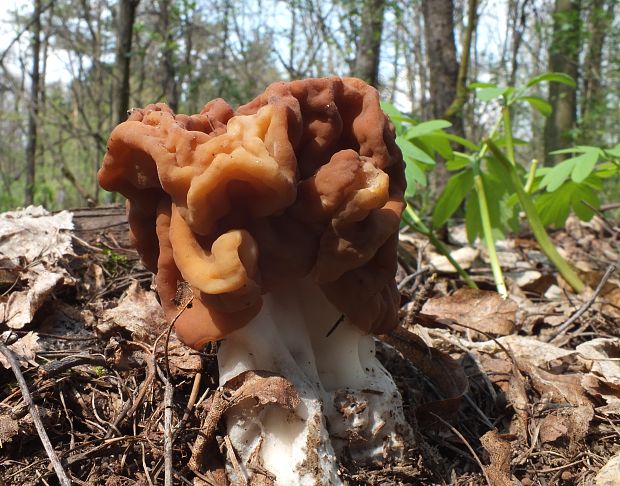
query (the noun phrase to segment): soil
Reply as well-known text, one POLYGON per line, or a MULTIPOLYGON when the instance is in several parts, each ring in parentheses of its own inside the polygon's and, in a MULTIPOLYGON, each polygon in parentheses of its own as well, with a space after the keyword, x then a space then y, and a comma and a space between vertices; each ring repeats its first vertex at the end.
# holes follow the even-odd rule
MULTIPOLYGON (((572 220, 565 230, 553 233, 553 239, 590 287, 583 295, 576 295, 552 269, 527 233, 506 242, 504 267, 509 278, 510 299, 505 301, 497 296, 483 250, 475 248, 475 258, 466 265, 480 290, 468 289, 455 273, 439 271, 430 263, 435 256, 424 238, 402 231, 398 279, 402 295, 402 327, 378 340, 378 355, 398 383, 417 441, 403 464, 369 468, 343 463, 341 475, 349 485, 603 485, 605 473, 620 478, 620 327, 620 286, 612 266, 620 248, 618 227, 601 217, 588 224, 572 220), (578 310, 582 314, 572 322, 568 321, 578 310)), ((166 403, 172 403, 172 484, 224 484, 225 434, 218 420, 213 419, 218 402, 216 344, 200 352, 188 350, 168 334, 168 326, 159 316, 150 274, 143 267, 129 241, 124 209, 113 207, 74 210, 73 250, 53 263, 66 276, 44 300, 29 325, 19 330, 0 323, 1 341, 20 355, 21 370, 53 447, 67 476, 77 485, 165 485, 165 456, 164 443, 166 403)), ((0 367, 0 485, 59 484, 12 369, 0 367)), ((11 294, 29 290, 28 265, 10 268, 0 260, 0 303, 7 302, 11 294)), ((454 230, 452 248, 464 246, 454 230)))

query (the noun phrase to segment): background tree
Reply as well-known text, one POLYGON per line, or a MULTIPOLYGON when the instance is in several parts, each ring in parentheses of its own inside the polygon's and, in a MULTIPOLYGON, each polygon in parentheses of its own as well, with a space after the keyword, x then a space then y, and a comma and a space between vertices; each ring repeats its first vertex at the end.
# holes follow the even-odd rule
POLYGON ((352 70, 353 75, 362 79, 374 86, 378 86, 379 80, 379 69, 381 50, 381 41, 383 25, 385 5, 385 0, 364 0, 361 10, 361 24, 359 38, 357 46, 354 66, 352 70))
POLYGON ((28 124, 26 150, 26 175, 25 196, 24 201, 25 205, 31 205, 34 201, 36 167, 37 133, 37 126, 39 109, 40 77, 41 24, 41 0, 35 0, 32 24, 32 65, 30 77, 30 94, 28 118, 28 124))
POLYGON ((55 208, 96 204, 102 200, 95 178, 112 126, 125 118, 127 108, 165 100, 180 112, 197 113, 210 98, 222 97, 234 104, 246 103, 272 81, 331 75, 358 75, 378 86, 382 96, 419 121, 448 117, 457 133, 479 141, 496 120, 496 105, 468 96, 471 81, 494 82, 503 85, 523 84, 527 79, 553 68, 580 79, 576 90, 555 84, 535 86, 532 93, 551 100, 553 113, 544 131, 545 118, 526 105, 513 108, 515 134, 529 143, 515 147, 521 160, 544 159, 546 151, 569 143, 614 145, 620 136, 608 127, 620 124, 620 11, 618 0, 512 0, 492 3, 469 0, 364 0, 358 3, 351 0, 158 0, 152 3, 135 0, 39 0, 40 15, 35 15, 37 2, 9 2, 0 17, 0 209, 26 204, 29 192, 33 203, 55 208), (35 59, 33 38, 37 16, 40 22, 38 95, 33 94, 31 79, 35 59), (27 192, 27 169, 34 161, 35 174, 27 192))
POLYGON ((117 30, 115 64, 115 85, 114 100, 116 104, 116 120, 118 124, 127 118, 127 111, 129 108, 130 86, 130 72, 132 52, 132 44, 136 10, 140 0, 119 0, 117 19, 117 30))
MULTIPOLYGON (((553 16, 553 31, 551 44, 549 50, 549 70, 553 72, 561 72, 567 74, 577 81, 579 77, 579 62, 582 39, 581 0, 556 0, 553 16)), ((551 163, 549 152, 559 149, 566 148, 573 144, 575 137, 574 131, 577 119, 577 89, 562 83, 551 83, 549 87, 549 101, 553 110, 545 125, 545 146, 546 162, 551 163)))

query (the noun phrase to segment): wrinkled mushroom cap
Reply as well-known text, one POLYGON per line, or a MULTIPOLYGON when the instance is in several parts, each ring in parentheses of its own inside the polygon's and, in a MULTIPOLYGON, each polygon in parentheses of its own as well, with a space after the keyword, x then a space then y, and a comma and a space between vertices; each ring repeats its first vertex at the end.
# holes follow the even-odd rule
POLYGON ((351 322, 366 332, 384 333, 396 326, 399 295, 395 285, 397 235, 405 186, 402 155, 396 145, 393 128, 380 108, 377 90, 354 78, 323 78, 271 84, 264 93, 234 112, 221 98, 208 103, 199 115, 176 115, 163 103, 136 110, 112 132, 98 180, 105 190, 121 192, 128 200, 128 216, 132 240, 147 267, 157 274, 156 283, 163 307, 170 321, 179 315, 178 287, 183 283, 191 287, 194 299, 174 323, 179 337, 189 345, 198 348, 246 324, 261 309, 262 295, 279 285, 310 275, 329 299, 351 322))

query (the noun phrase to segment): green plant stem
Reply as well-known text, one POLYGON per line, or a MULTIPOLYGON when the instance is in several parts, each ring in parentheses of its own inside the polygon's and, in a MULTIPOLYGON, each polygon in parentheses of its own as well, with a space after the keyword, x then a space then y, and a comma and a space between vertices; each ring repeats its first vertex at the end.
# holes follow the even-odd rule
POLYGON ((512 133, 512 126, 509 106, 504 105, 502 108, 502 117, 504 128, 505 142, 506 144, 507 156, 513 166, 516 164, 515 159, 514 145, 512 133))
POLYGON ((537 159, 533 159, 532 161, 529 169, 528 176, 524 189, 527 194, 531 194, 532 193, 535 176, 539 162, 537 159))
POLYGON ((416 227, 415 229, 420 233, 428 237, 430 241, 440 253, 445 256, 457 272, 469 287, 476 289, 478 288, 476 284, 467 273, 451 255, 449 251, 442 242, 438 239, 430 228, 426 225, 415 211, 408 203, 405 210, 406 215, 409 217, 416 227))
POLYGON ((495 144, 492 140, 486 138, 485 142, 496 158, 509 171, 510 179, 522 207, 525 212, 533 233, 542 250, 554 265, 562 276, 577 293, 582 292, 585 286, 583 282, 565 259, 559 253, 547 233, 539 215, 530 196, 524 189, 515 167, 506 156, 495 144))
POLYGON ((478 198, 482 228, 492 270, 498 293, 505 299, 508 295, 501 268, 497 255, 494 238, 493 238, 491 221, 483 182, 480 174, 475 174, 474 179, 475 188, 478 198))

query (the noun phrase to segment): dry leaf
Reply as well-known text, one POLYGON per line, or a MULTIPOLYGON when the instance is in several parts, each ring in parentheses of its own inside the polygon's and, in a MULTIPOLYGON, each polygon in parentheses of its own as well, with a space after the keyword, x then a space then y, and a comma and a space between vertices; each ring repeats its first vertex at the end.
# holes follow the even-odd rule
POLYGON ((570 357, 575 356, 575 352, 570 350, 564 349, 532 337, 513 335, 509 335, 497 339, 498 342, 509 348, 513 356, 524 360, 538 367, 545 367, 549 362, 570 357))
POLYGON ((263 406, 269 404, 277 404, 281 407, 292 412, 297 408, 301 401, 296 389, 290 382, 283 377, 270 372, 249 370, 238 375, 225 383, 215 394, 210 401, 209 411, 201 428, 201 433, 196 440, 188 466, 192 471, 216 473, 220 465, 213 461, 217 445, 215 441, 215 432, 225 413, 232 407, 247 399, 253 399, 255 406, 263 406))
POLYGON ((496 292, 464 288, 458 290, 452 295, 429 299, 423 307, 422 313, 429 314, 445 319, 451 319, 461 324, 482 332, 497 335, 505 335, 514 333, 517 304, 509 299, 504 299, 496 292))
POLYGON ((65 210, 52 215, 41 207, 30 206, 25 209, 0 214, 0 255, 4 255, 17 263, 23 258, 28 264, 36 259, 53 262, 67 255, 73 255, 71 240, 71 231, 73 227, 73 214, 65 210))
POLYGON ((112 332, 124 331, 129 332, 134 340, 150 343, 168 327, 162 310, 153 292, 142 289, 138 282, 134 281, 129 287, 118 303, 116 307, 103 311, 102 320, 96 326, 96 331, 104 336, 109 336, 112 332))
MULTIPOLYGON (((455 261, 465 270, 469 269, 479 254, 479 250, 469 247, 463 247, 449 253, 455 261)), ((446 273, 455 273, 456 271, 454 267, 447 258, 446 256, 438 254, 430 254, 429 264, 434 267, 437 272, 446 273)))
POLYGON ((546 414, 540 425, 541 429, 540 435, 550 441, 561 438, 566 440, 569 450, 573 450, 585 437, 588 433, 590 423, 594 415, 594 407, 590 400, 586 397, 585 392, 581 384, 581 374, 566 374, 558 375, 544 371, 523 360, 518 360, 519 370, 528 377, 528 382, 533 392, 539 397, 537 414, 546 414), (543 430, 543 427, 548 427, 548 430, 543 430), (562 436, 558 435, 559 431, 562 436))
POLYGON ((53 272, 46 269, 40 264, 30 268, 28 272, 24 277, 28 279, 29 284, 26 290, 10 293, 6 302, 0 302, 0 322, 12 329, 22 329, 33 320, 35 314, 48 299, 56 288, 64 281, 66 275, 64 271, 60 272, 53 272))
MULTIPOLYGON (((37 351, 39 351, 40 347, 38 343, 39 337, 35 332, 28 332, 28 333, 9 346, 8 346, 14 353, 22 366, 29 366, 27 365, 37 366, 35 360, 37 351)), ((0 363, 4 368, 9 369, 11 368, 10 364, 6 358, 0 352, 0 363)))
POLYGON ((449 422, 456 416, 462 398, 468 389, 469 383, 461 364, 456 361, 446 354, 434 348, 429 348, 419 336, 403 328, 397 328, 388 335, 382 336, 382 340, 386 342, 395 348, 418 369, 435 384, 445 398, 419 405, 416 410, 416 416, 421 424, 433 424, 437 422, 436 414, 449 422))
POLYGON ((508 441, 500 437, 496 430, 490 430, 480 438, 481 443, 489 455, 490 461, 490 465, 486 466, 485 470, 491 482, 495 486, 513 486, 510 469, 511 463, 511 447, 508 441))
MULTIPOLYGON (((19 430, 18 421, 5 414, 0 414, 0 450, 4 445, 5 443, 9 441, 18 434, 19 430)), ((2 359, 2 355, 0 355, 0 359, 2 359)))
POLYGON ((568 435, 569 429, 566 417, 554 414, 550 414, 543 418, 542 422, 540 424, 539 440, 543 443, 551 443, 568 435))
POLYGON ((202 361, 199 352, 190 348, 182 343, 173 333, 170 337, 168 348, 168 356, 171 373, 176 376, 179 375, 184 376, 202 371, 202 361))
POLYGON ((618 405, 620 401, 620 339, 616 338, 598 338, 578 345, 576 349, 580 357, 590 364, 590 373, 584 376, 581 383, 584 388, 592 395, 601 397, 606 401, 608 405, 618 405))
POLYGON ((618 486, 620 483, 620 454, 617 454, 610 459, 600 470, 596 476, 594 480, 594 486, 618 486))

